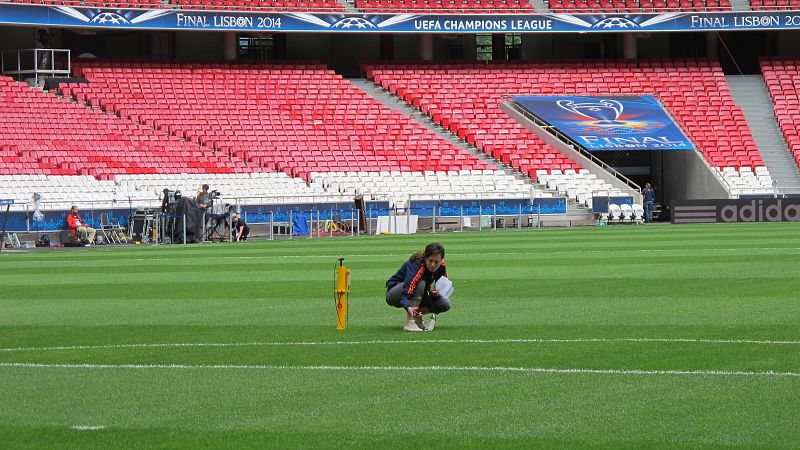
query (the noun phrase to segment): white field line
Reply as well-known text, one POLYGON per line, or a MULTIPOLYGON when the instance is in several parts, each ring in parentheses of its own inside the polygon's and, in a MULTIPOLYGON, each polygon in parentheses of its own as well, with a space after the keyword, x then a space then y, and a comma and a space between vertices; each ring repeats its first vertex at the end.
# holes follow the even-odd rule
POLYGON ((83 431, 87 431, 100 430, 107 428, 106 427, 102 425, 73 425, 71 428, 75 430, 83 431))
POLYGON ((258 365, 195 365, 173 364, 53 364, 31 363, 0 363, 0 368, 83 369, 126 369, 131 370, 154 369, 212 369, 269 370, 335 371, 437 371, 460 372, 505 372, 528 373, 561 374, 592 374, 625 375, 726 376, 765 377, 800 377, 800 372, 747 371, 699 370, 652 370, 630 369, 572 369, 521 367, 442 366, 336 366, 320 365, 316 366, 258 365))
POLYGON ((175 348, 208 347, 212 348, 227 347, 257 347, 280 346, 333 346, 356 345, 403 345, 426 344, 558 344, 581 343, 663 343, 686 344, 733 344, 756 345, 800 345, 800 340, 765 340, 729 339, 637 338, 578 338, 576 339, 468 339, 458 340, 454 339, 408 340, 377 340, 355 341, 308 341, 286 342, 238 342, 224 343, 152 343, 66 346, 34 347, 0 348, 0 352, 53 351, 85 350, 98 349, 163 348, 175 348))

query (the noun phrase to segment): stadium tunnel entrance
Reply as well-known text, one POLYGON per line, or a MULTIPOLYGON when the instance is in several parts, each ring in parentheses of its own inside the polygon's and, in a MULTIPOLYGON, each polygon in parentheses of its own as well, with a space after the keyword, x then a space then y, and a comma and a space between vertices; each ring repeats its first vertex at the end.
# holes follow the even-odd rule
POLYGON ((655 190, 655 209, 657 220, 664 221, 670 220, 669 205, 674 200, 683 200, 693 198, 713 198, 718 196, 718 191, 714 190, 708 191, 704 187, 713 175, 707 171, 700 170, 691 163, 697 163, 701 157, 692 150, 624 150, 620 151, 594 151, 590 153, 635 183, 643 188, 649 182, 655 190))

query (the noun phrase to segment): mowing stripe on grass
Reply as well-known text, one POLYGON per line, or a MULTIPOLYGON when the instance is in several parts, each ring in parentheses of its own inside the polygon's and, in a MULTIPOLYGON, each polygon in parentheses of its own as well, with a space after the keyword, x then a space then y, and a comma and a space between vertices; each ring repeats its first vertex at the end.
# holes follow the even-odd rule
POLYGON ((73 369, 130 369, 134 370, 151 369, 229 369, 252 370, 291 370, 314 371, 440 371, 463 372, 511 372, 557 374, 591 374, 614 375, 632 375, 721 376, 778 377, 800 377, 800 372, 748 371, 700 370, 656 370, 634 369, 568 369, 525 367, 491 367, 469 366, 330 366, 326 365, 310 366, 267 365, 208 365, 158 364, 56 364, 31 363, 0 363, 0 368, 73 369))
POLYGON ((96 349, 158 348, 205 347, 237 347, 282 346, 367 345, 433 344, 504 344, 529 343, 533 344, 562 343, 687 343, 710 344, 743 344, 766 345, 800 345, 800 340, 759 340, 737 339, 702 339, 680 338, 576 338, 574 339, 468 339, 458 340, 452 339, 434 340, 378 340, 356 341, 317 341, 275 342, 207 343, 150 343, 128 344, 91 345, 4 348, 0 348, 0 352, 50 351, 96 349))
MULTIPOLYGON (((331 259, 336 255, 315 255, 311 254, 297 255, 276 254, 275 255, 242 256, 220 255, 201 255, 191 256, 191 259, 207 259, 211 258, 218 259, 249 260, 274 259, 331 259)), ((774 247, 722 248, 705 248, 700 250, 707 252, 740 252, 744 250, 769 251, 779 250, 783 252, 794 251, 800 251, 800 247, 783 247, 778 246, 774 247)), ((449 257, 458 256, 508 256, 529 254, 529 251, 507 252, 459 252, 453 251, 447 253, 449 257)), ((632 253, 670 253, 691 251, 695 250, 686 248, 650 249, 630 248, 622 251, 632 253)), ((546 251, 546 255, 571 254, 608 254, 608 250, 575 249, 567 251, 546 251)), ((343 254, 349 258, 386 256, 407 256, 409 252, 400 252, 396 253, 366 254, 343 254)), ((124 262, 142 262, 175 261, 174 257, 162 258, 125 258, 124 262)), ((56 261, 46 260, 46 264, 62 263, 66 264, 79 262, 84 263, 88 261, 87 259, 63 259, 56 261)))

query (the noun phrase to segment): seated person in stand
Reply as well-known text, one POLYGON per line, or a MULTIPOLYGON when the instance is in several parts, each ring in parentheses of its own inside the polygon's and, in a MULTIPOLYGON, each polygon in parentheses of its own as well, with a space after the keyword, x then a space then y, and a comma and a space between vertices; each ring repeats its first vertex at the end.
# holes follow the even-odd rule
POLYGON ((233 232, 233 236, 236 242, 245 241, 249 235, 250 229, 246 222, 239 215, 234 213, 231 218, 231 225, 233 232))
POLYGON ((78 207, 73 205, 67 216, 67 223, 71 234, 75 235, 76 233, 80 238, 81 242, 88 246, 94 241, 96 233, 96 229, 87 226, 78 213, 78 207))

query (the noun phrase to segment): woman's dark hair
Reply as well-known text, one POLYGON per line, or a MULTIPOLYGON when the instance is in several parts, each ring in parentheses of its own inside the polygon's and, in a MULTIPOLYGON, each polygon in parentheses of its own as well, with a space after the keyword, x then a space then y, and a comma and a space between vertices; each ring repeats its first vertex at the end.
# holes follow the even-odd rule
POLYGON ((443 245, 439 243, 435 242, 427 245, 423 252, 418 252, 411 255, 410 260, 420 263, 429 257, 435 254, 440 254, 444 260, 445 255, 445 251, 443 245))

